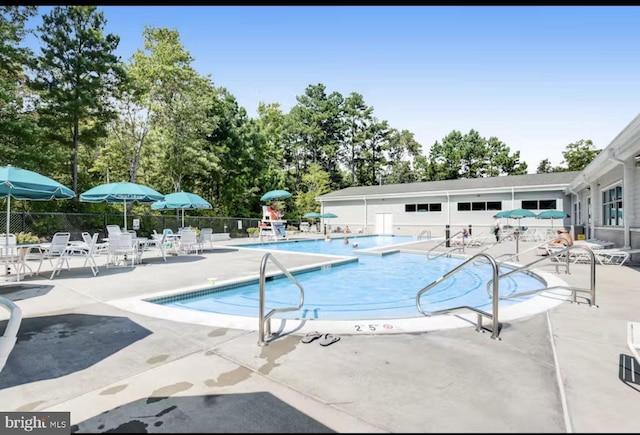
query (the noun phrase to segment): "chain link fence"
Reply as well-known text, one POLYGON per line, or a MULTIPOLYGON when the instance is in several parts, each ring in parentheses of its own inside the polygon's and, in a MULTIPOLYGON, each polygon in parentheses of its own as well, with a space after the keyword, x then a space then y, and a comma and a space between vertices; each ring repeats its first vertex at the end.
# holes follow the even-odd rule
MULTIPOLYGON (((30 233, 48 242, 56 232, 70 232, 72 239, 81 239, 81 232, 99 233, 101 238, 107 236, 106 225, 116 225, 124 227, 123 214, 67 213, 23 212, 11 212, 9 233, 30 233)), ((200 216, 184 216, 184 226, 199 228, 212 228, 214 233, 229 233, 232 238, 248 237, 247 229, 258 226, 259 218, 204 217, 200 216)), ((142 237, 150 237, 154 230, 161 233, 163 229, 168 228, 175 232, 182 226, 182 218, 174 215, 134 215, 127 215, 127 229, 136 229, 137 234, 142 237), (134 219, 139 219, 139 228, 134 228, 134 219)), ((7 213, 0 213, 0 232, 5 233, 7 213)))

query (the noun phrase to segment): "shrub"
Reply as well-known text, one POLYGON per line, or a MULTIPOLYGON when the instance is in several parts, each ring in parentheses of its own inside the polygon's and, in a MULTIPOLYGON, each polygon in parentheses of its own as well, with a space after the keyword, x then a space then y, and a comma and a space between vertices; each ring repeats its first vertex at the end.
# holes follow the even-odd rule
POLYGON ((40 238, 30 232, 20 232, 16 234, 16 239, 18 244, 25 243, 36 243, 40 242, 40 238))

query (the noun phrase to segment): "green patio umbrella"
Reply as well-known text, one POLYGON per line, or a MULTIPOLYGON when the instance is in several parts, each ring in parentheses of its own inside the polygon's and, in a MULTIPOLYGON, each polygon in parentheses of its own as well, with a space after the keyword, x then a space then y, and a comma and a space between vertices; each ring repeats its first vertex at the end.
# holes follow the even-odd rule
POLYGON ((309 218, 313 219, 320 218, 321 216, 321 214, 317 212, 310 212, 303 215, 303 218, 309 218))
POLYGON ((274 190, 266 192, 261 198, 261 201, 272 201, 276 200, 285 199, 291 197, 292 195, 291 193, 285 190, 274 190))
MULTIPOLYGON (((11 165, 0 167, 0 198, 7 198, 6 221, 6 232, 5 243, 8 247, 8 236, 10 233, 10 208, 11 198, 22 200, 33 200, 46 201, 54 199, 70 199, 76 196, 74 192, 60 183, 48 177, 32 171, 15 167, 11 165)), ((5 264, 6 273, 9 267, 5 264)))
POLYGON ((182 211, 182 227, 184 227, 184 213, 185 209, 211 209, 213 205, 195 193, 184 192, 180 192, 176 192, 165 195, 164 199, 160 201, 157 201, 151 204, 151 209, 157 210, 178 209, 182 211))
POLYGON ((539 213, 536 217, 538 219, 551 219, 551 227, 552 229, 554 225, 553 223, 555 219, 562 219, 570 217, 566 212, 554 209, 549 209, 551 210, 546 210, 539 213))
POLYGON ((120 203, 124 204, 124 229, 127 230, 127 222, 126 209, 127 203, 131 203, 135 202, 142 203, 150 203, 164 199, 164 195, 145 185, 123 181, 123 182, 110 183, 99 185, 85 192, 80 195, 80 201, 84 202, 99 203, 97 202, 120 203))
POLYGON ((11 198, 22 200, 35 200, 46 201, 54 199, 70 199, 76 196, 74 192, 60 183, 48 177, 32 171, 15 167, 11 165, 0 167, 0 198, 7 198, 7 206, 6 234, 10 234, 10 202, 11 198))

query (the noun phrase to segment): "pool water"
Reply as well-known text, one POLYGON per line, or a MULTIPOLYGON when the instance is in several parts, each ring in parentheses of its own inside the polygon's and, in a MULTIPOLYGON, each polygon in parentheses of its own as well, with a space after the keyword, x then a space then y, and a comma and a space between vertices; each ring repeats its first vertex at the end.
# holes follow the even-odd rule
POLYGON ((287 241, 251 244, 243 245, 243 247, 266 249, 270 250, 300 252, 319 254, 340 255, 357 255, 359 250, 415 242, 416 238, 412 236, 400 236, 385 235, 381 236, 362 236, 348 237, 349 244, 345 244, 343 238, 334 237, 330 243, 323 239, 294 241, 287 241))
MULTIPOLYGON (((358 255, 358 249, 346 246, 339 239, 329 243, 324 241, 286 242, 252 245, 256 248, 308 252, 357 255, 359 261, 294 275, 303 287, 305 294, 304 304, 301 310, 275 314, 275 318, 345 320, 407 318, 421 316, 416 309, 416 293, 466 260, 459 258, 440 257, 429 261, 425 254, 405 253, 401 252, 384 255, 358 255)), ((488 263, 479 262, 474 265, 469 265, 458 273, 441 282, 423 295, 421 299, 421 307, 427 312, 460 306, 472 306, 491 313, 492 301, 485 284, 491 280, 492 270, 488 263)), ((255 282, 226 290, 165 302, 164 305, 194 310, 233 315, 254 317, 258 316, 259 296, 259 284, 255 282)), ((267 281, 265 285, 265 305, 267 310, 295 306, 299 303, 299 288, 284 276, 267 281)), ((525 291, 544 288, 545 282, 529 274, 514 274, 499 281, 501 297, 525 291)), ((359 238, 360 246, 384 246, 390 243, 411 241, 411 237, 404 239, 393 236, 368 236, 359 238)), ((501 307, 520 302, 532 296, 526 296, 500 301, 501 307)))

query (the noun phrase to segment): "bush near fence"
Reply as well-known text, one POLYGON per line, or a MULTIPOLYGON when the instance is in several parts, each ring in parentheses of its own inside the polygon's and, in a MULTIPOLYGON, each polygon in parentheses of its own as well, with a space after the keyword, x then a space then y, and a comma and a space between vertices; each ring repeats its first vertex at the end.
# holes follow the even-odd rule
MULTIPOLYGON (((124 222, 122 214, 89 213, 13 212, 10 215, 10 233, 30 232, 44 241, 50 241, 55 232, 70 232, 72 240, 81 239, 82 232, 99 233, 101 238, 107 237, 106 225, 116 225, 123 227, 124 222)), ((232 238, 249 237, 246 229, 258 226, 259 218, 214 217, 194 216, 185 216, 183 225, 198 228, 212 228, 214 233, 229 233, 232 238)), ((133 229, 133 219, 140 219, 140 228, 136 230, 137 234, 142 237, 150 237, 154 230, 161 233, 166 227, 177 233, 182 224, 182 218, 174 215, 134 215, 127 215, 127 229, 133 229)), ((6 213, 1 213, 0 218, 0 232, 4 232, 6 227, 6 213)))

